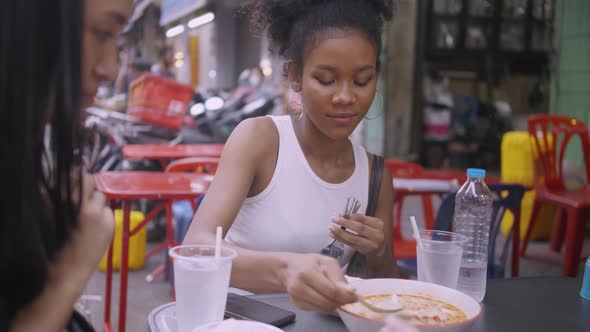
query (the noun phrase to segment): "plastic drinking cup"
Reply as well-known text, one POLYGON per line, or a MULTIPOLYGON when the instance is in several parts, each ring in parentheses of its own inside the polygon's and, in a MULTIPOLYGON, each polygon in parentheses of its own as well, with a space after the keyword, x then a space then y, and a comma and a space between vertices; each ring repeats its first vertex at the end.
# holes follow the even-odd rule
POLYGON ((456 289, 458 281, 460 267, 463 250, 462 244, 467 241, 466 237, 456 233, 432 230, 422 230, 420 233, 423 249, 417 246, 417 264, 418 280, 456 289))
POLYGON ((174 275, 176 299, 176 315, 179 332, 190 332, 199 326, 209 323, 223 320, 225 309, 233 259, 237 256, 236 250, 228 248, 222 248, 220 257, 215 257, 215 247, 204 245, 187 245, 172 248, 168 253, 174 262, 174 275))

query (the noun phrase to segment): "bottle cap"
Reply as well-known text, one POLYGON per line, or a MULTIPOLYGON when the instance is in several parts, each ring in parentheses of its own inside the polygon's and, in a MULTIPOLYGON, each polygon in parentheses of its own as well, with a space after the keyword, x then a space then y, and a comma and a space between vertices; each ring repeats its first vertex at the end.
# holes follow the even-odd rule
POLYGON ((471 168, 467 170, 467 175, 468 177, 481 178, 485 178, 486 176, 486 171, 482 169, 472 168, 471 168))

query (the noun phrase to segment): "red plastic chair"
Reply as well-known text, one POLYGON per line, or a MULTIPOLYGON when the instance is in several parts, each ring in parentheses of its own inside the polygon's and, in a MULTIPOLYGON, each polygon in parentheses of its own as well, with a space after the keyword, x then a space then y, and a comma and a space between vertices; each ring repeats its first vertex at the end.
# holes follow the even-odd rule
POLYGON ((534 148, 539 151, 538 156, 534 161, 535 168, 534 172, 536 195, 530 222, 521 251, 521 256, 525 255, 529 240, 542 204, 546 203, 555 205, 557 209, 556 220, 553 227, 552 247, 559 251, 566 236, 567 242, 564 260, 564 274, 571 277, 576 276, 585 233, 584 219, 590 209, 590 185, 588 184, 574 190, 567 190, 564 183, 562 166, 565 152, 569 143, 573 137, 578 136, 581 140, 584 157, 587 178, 590 179, 590 140, 589 131, 585 123, 574 118, 555 115, 540 115, 529 118, 528 125, 529 133, 533 136, 534 148))
MULTIPOLYGON (((394 247, 394 253, 396 258, 401 259, 412 258, 416 257, 416 242, 412 239, 406 239, 402 236, 401 227, 401 223, 402 213, 405 197, 410 195, 398 191, 395 195, 394 208, 393 233, 394 247)), ((415 163, 401 160, 391 159, 386 159, 385 163, 390 169, 394 178, 398 177, 407 179, 412 178, 418 179, 425 171, 423 167, 415 163)), ((430 194, 420 194, 422 202, 423 212, 425 219, 427 229, 431 229, 434 225, 434 216, 433 212, 432 199, 430 194)))
MULTIPOLYGON (((167 166, 165 172, 191 172, 202 174, 209 174, 213 175, 216 173, 220 159, 212 157, 193 157, 189 158, 186 158, 174 161, 167 166)), ((194 201, 190 201, 194 212, 196 212, 196 206, 194 201)))
POLYGON ((190 158, 180 159, 169 164, 166 169, 166 172, 191 172, 207 174, 213 174, 217 171, 219 160, 219 158, 207 157, 192 157, 190 158))

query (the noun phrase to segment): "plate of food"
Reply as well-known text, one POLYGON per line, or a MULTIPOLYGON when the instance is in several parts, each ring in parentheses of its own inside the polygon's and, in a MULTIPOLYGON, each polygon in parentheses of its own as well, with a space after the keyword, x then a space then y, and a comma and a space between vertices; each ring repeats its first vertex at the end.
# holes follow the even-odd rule
POLYGON ((378 312, 368 308, 366 304, 359 302, 349 304, 339 308, 338 313, 347 327, 352 332, 377 332, 383 327, 388 316, 393 315, 415 326, 421 331, 432 332, 458 332, 466 330, 481 315, 482 307, 477 301, 465 294, 453 289, 433 284, 411 280, 397 279, 369 279, 367 280, 357 280, 350 283, 366 303, 378 306, 386 300, 395 296, 404 309, 393 313, 378 312))

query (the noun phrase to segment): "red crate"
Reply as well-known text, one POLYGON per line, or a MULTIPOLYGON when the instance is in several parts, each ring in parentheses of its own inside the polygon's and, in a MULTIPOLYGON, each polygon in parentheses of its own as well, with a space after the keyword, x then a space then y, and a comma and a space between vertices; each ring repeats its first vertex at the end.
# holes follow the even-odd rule
POLYGON ((131 83, 128 107, 128 114, 135 116, 145 122, 178 130, 183 127, 184 118, 187 113, 188 107, 193 95, 193 91, 192 87, 177 82, 173 80, 147 74, 143 76, 131 83))

